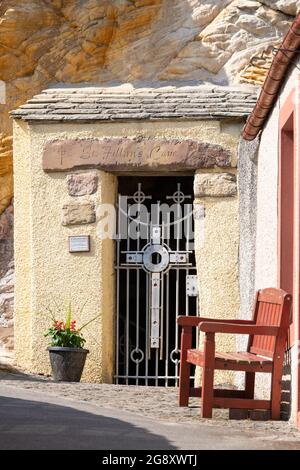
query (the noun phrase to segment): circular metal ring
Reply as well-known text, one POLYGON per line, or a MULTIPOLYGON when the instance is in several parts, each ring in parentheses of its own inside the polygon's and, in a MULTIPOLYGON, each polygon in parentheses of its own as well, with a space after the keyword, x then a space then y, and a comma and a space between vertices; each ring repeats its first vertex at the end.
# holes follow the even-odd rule
POLYGON ((180 359, 176 359, 174 358, 174 354, 180 354, 180 350, 176 348, 177 349, 172 350, 170 354, 170 359, 174 364, 175 362, 175 364, 180 362, 180 359))
POLYGON ((145 193, 139 189, 139 190, 134 193, 133 198, 134 202, 139 203, 137 204, 141 204, 145 201, 146 197, 145 193))
POLYGON ((159 273, 164 271, 168 268, 170 260, 169 252, 164 246, 160 245, 151 245, 146 246, 143 255, 143 263, 146 270, 153 273, 159 273), (156 263, 153 262, 153 256, 156 255, 159 257, 160 261, 156 263))
POLYGON ((131 360, 137 364, 141 363, 144 359, 144 353, 141 349, 137 348, 136 347, 133 351, 132 349, 131 355, 130 353, 131 360), (137 357, 135 360, 134 355, 135 354, 139 354, 142 356, 138 359, 137 357))
POLYGON ((181 204, 185 200, 185 196, 183 192, 179 190, 175 191, 172 197, 175 203, 181 204))

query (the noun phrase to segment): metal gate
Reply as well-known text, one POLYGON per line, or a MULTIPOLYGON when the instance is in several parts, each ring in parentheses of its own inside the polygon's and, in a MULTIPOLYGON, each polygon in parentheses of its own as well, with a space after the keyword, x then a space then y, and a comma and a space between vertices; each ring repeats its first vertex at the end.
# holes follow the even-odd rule
MULTIPOLYGON (((121 384, 177 386, 178 382, 180 346, 180 338, 176 318, 180 315, 198 315, 198 292, 194 252, 193 199, 192 177, 175 178, 171 177, 128 178, 122 177, 119 181, 116 268, 117 276, 116 365, 115 382, 121 384)), ((194 341, 195 347, 197 340, 195 336, 194 341)))

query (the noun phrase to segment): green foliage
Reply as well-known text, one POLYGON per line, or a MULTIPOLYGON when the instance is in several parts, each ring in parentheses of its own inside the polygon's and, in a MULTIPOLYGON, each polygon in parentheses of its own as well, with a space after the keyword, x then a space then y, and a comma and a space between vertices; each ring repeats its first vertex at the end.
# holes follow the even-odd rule
POLYGON ((71 325, 72 315, 72 308, 71 303, 70 301, 68 307, 67 311, 66 324, 65 323, 66 329, 70 329, 71 325))
POLYGON ((81 335, 78 331, 71 331, 70 329, 62 330, 58 330, 54 327, 49 328, 45 334, 46 338, 48 336, 52 338, 51 341, 51 346, 62 347, 66 347, 83 348, 84 344, 86 341, 81 335))
MULTIPOLYGON (((73 315, 72 304, 69 302, 65 316, 66 316, 65 322, 56 319, 53 309, 47 308, 47 309, 50 314, 53 323, 51 327, 50 327, 43 336, 51 338, 51 347, 66 347, 83 348, 86 341, 82 335, 81 330, 87 326, 96 319, 99 315, 93 318, 87 322, 82 326, 80 328, 76 326, 76 320, 72 319, 73 315)), ((61 314, 61 309, 59 305, 55 301, 55 311, 61 314)), ((81 314, 84 308, 85 304, 80 310, 79 314, 81 314)))

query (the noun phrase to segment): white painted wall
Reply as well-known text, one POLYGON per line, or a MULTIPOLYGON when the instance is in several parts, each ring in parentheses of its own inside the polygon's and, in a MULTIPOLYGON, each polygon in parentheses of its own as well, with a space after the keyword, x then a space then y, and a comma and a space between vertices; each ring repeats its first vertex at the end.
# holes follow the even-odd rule
POLYGON ((257 203, 257 221, 256 244, 255 283, 255 290, 263 288, 277 286, 277 219, 278 203, 277 199, 278 185, 278 139, 279 105, 277 102, 262 134, 258 157, 257 203))
MULTIPOLYGON (((257 188, 257 217, 256 240, 255 269, 255 289, 259 289, 278 285, 278 274, 277 255, 278 243, 277 239, 278 235, 278 180, 279 176, 278 172, 279 164, 279 114, 280 108, 284 103, 292 89, 296 85, 297 77, 300 73, 297 67, 292 66, 276 103, 262 133, 258 155, 257 188)), ((292 406, 291 419, 295 419, 296 405, 296 400, 293 399, 296 395, 296 384, 297 356, 296 345, 292 354, 292 406)), ((266 394, 269 387, 269 379, 261 375, 258 379, 258 388, 260 392, 266 394)), ((283 380, 290 381, 289 370, 283 380)))

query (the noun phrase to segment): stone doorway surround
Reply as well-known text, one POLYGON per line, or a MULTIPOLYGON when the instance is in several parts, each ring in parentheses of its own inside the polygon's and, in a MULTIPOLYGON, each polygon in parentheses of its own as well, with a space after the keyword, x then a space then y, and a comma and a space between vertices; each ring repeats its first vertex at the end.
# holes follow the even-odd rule
MULTIPOLYGON (((67 301, 71 297, 76 305, 87 304, 78 323, 85 321, 99 313, 99 318, 85 333, 90 353, 85 370, 84 381, 111 382, 114 366, 114 240, 101 240, 97 235, 97 210, 101 204, 114 204, 117 191, 117 174, 194 174, 196 250, 202 316, 230 317, 239 315, 238 264, 238 199, 236 183, 237 150, 240 132, 244 119, 251 110, 256 98, 256 89, 197 86, 193 87, 139 88, 63 88, 47 90, 14 112, 15 234, 16 287, 15 296, 15 361, 20 366, 37 373, 50 373, 44 333, 49 323, 40 314, 53 296, 60 301, 67 301), (68 239, 69 235, 91 235, 91 249, 89 253, 68 253, 68 239)), ((220 347, 234 347, 233 338, 222 339, 220 347)))

